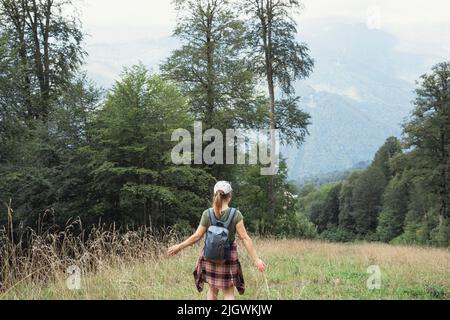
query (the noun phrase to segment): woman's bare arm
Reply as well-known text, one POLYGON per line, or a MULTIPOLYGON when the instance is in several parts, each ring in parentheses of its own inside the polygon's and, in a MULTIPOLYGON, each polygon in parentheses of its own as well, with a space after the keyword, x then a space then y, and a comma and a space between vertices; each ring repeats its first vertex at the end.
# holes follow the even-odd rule
POLYGON ((181 251, 188 247, 193 245, 198 242, 202 239, 207 230, 207 228, 203 226, 199 226, 196 232, 184 242, 178 245, 172 246, 174 247, 169 248, 168 253, 169 256, 173 256, 177 254, 181 251))
POLYGON ((266 270, 266 266, 264 262, 259 258, 254 247, 252 239, 250 237, 247 232, 243 221, 242 221, 236 225, 236 230, 239 237, 243 242, 246 248, 249 255, 260 272, 264 272, 266 270))

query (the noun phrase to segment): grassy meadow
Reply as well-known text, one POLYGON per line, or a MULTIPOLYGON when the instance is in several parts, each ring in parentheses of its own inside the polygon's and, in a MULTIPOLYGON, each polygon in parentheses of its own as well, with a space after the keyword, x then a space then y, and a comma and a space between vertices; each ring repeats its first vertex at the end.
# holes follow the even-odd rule
MULTIPOLYGON (((450 251, 443 249, 394 246, 383 244, 336 244, 313 241, 287 240, 255 240, 256 246, 261 256, 269 266, 268 271, 263 275, 256 271, 241 245, 240 250, 247 290, 245 294, 237 299, 295 299, 299 300, 308 299, 450 299, 450 251), (381 290, 368 290, 367 285, 368 275, 367 268, 372 265, 378 265, 381 270, 381 290)), ((165 257, 164 252, 165 248, 161 248, 158 254, 147 254, 144 259, 114 260, 106 259, 97 263, 96 271, 81 275, 81 290, 68 290, 66 284, 67 275, 63 272, 57 272, 54 278, 45 284, 29 279, 21 279, 0 294, 0 299, 154 299, 171 300, 192 299, 206 299, 206 290, 199 295, 194 285, 192 273, 201 247, 197 246, 186 250, 176 257, 172 258, 165 257)))

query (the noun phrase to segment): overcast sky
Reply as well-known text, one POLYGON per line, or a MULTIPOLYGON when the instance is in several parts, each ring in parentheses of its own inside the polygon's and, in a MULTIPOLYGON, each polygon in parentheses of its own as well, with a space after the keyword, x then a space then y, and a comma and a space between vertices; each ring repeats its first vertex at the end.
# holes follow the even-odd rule
MULTIPOLYGON (((450 58, 450 0, 350 0, 303 0, 305 8, 298 18, 300 27, 305 26, 306 33, 309 26, 313 26, 315 22, 339 19, 349 23, 365 23, 370 28, 376 28, 390 33, 398 38, 398 50, 424 55, 430 60, 430 64, 450 58)), ((81 17, 85 29, 90 36, 87 41, 89 45, 101 44, 108 45, 124 42, 139 42, 144 39, 153 41, 170 37, 176 22, 176 15, 171 0, 128 0, 124 1, 98 0, 79 0, 81 4, 81 17)), ((97 58, 90 56, 93 61, 97 58)))

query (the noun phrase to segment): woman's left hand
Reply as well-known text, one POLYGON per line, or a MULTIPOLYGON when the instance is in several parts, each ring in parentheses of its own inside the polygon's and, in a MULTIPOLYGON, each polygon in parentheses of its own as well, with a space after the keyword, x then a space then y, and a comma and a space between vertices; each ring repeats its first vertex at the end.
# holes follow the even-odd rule
POLYGON ((170 256, 174 256, 180 252, 181 250, 181 249, 180 245, 175 245, 168 249, 168 255, 170 256))
POLYGON ((265 263, 260 259, 258 259, 255 261, 255 265, 260 272, 262 273, 266 271, 267 267, 265 263))

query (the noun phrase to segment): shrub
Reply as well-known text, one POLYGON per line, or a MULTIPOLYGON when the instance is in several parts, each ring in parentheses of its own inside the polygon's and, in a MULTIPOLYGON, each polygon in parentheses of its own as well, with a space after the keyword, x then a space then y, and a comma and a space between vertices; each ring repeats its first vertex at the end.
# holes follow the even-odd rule
POLYGON ((323 232, 320 236, 320 238, 327 241, 336 242, 349 242, 354 241, 356 237, 354 233, 348 230, 342 228, 336 227, 331 229, 330 229, 323 232))

